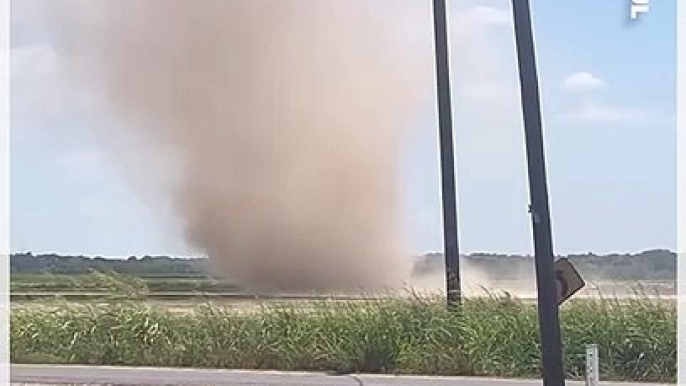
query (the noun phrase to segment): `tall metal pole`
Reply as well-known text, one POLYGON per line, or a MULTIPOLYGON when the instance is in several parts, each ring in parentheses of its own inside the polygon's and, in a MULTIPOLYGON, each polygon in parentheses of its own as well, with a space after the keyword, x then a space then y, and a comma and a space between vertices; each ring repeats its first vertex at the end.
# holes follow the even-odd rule
POLYGON ((441 161, 442 189, 444 236, 444 255, 446 267, 447 306, 452 307, 461 303, 461 286, 460 279, 456 193, 455 182, 453 138, 449 68, 447 20, 447 8, 445 0, 433 0, 437 86, 441 161))
POLYGON ((541 118, 539 89, 530 12, 529 0, 512 0, 518 60, 520 75, 521 96, 525 131, 531 204, 530 209, 532 218, 538 297, 538 306, 544 386, 561 386, 565 384, 557 298, 557 286, 554 270, 554 259, 545 165, 541 118))

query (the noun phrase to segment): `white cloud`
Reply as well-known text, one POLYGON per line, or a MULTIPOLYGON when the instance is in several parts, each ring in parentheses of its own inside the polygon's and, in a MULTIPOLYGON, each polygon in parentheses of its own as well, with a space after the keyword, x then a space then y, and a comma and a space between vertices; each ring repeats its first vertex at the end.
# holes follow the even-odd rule
POLYGON ((464 16, 480 24, 495 26, 508 26, 512 24, 511 16, 505 9, 486 6, 476 6, 467 11, 464 16))
POLYGON ((563 83, 563 89, 570 92, 583 92, 606 88, 608 86, 606 81, 600 78, 599 78, 588 72, 577 72, 566 77, 563 83))
POLYGON ((618 124, 643 124, 651 121, 651 114, 645 110, 638 108, 625 107, 619 106, 601 105, 589 102, 582 105, 581 107, 561 115, 557 118, 568 121, 591 123, 618 124))
POLYGON ((576 72, 566 77, 562 84, 562 89, 568 93, 585 94, 583 98, 575 101, 568 101, 566 111, 562 114, 556 115, 556 119, 569 122, 591 124, 620 125, 639 125, 651 123, 664 122, 657 115, 645 109, 638 107, 614 104, 610 101, 600 102, 591 98, 589 93, 609 87, 607 81, 589 72, 576 72))

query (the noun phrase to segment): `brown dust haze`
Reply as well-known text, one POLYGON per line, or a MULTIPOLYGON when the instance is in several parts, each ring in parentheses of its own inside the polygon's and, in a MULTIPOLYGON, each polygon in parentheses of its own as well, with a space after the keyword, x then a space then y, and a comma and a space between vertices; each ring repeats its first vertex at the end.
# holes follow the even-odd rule
POLYGON ((419 51, 407 37, 419 34, 428 44, 432 35, 430 7, 404 0, 167 0, 64 2, 54 12, 67 52, 77 58, 90 75, 75 78, 79 86, 106 97, 108 110, 118 118, 117 131, 107 135, 129 138, 137 164, 128 170, 141 191, 159 174, 174 169, 174 183, 168 191, 175 212, 182 220, 186 244, 209 256, 214 271, 249 288, 263 290, 323 290, 372 289, 400 285, 412 268, 403 246, 400 214, 399 157, 403 143, 412 137, 407 129, 424 99, 433 92, 431 45, 419 51))

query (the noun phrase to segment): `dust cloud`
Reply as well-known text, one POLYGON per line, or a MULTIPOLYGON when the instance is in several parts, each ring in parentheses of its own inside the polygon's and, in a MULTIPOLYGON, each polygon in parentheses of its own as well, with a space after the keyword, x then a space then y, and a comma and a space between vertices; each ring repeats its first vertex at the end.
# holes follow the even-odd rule
MULTIPOLYGON (((533 269, 523 272, 519 272, 515 279, 504 280, 489 273, 486 267, 476 263, 473 259, 462 256, 460 263, 461 281, 461 290, 463 295, 469 297, 477 297, 508 294, 515 297, 524 298, 536 298, 535 280, 533 269)), ((433 262, 431 266, 415 272, 406 283, 412 293, 431 296, 445 293, 446 282, 442 256, 433 262)), ((425 256, 419 259, 426 259, 425 256)))
POLYGON ((181 220, 186 243, 210 258, 213 272, 251 289, 284 291, 374 289, 396 286, 407 278, 412 264, 403 246, 400 228, 399 157, 404 141, 411 136, 406 127, 433 91, 432 79, 430 6, 411 1, 385 0, 286 0, 154 0, 136 1, 53 1, 53 18, 64 52, 78 60, 80 72, 71 77, 79 87, 107 100, 107 109, 119 122, 103 142, 128 141, 115 153, 140 192, 149 191, 161 175, 174 174, 173 182, 165 188, 174 211, 181 220), (411 42, 411 36, 419 36, 427 50, 423 52, 411 42))

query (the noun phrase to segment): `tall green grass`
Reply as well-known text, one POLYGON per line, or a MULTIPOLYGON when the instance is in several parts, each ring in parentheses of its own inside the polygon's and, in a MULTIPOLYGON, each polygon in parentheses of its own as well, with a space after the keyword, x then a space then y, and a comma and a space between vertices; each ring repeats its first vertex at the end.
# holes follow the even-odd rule
MULTIPOLYGON (((11 316, 11 356, 14 363, 46 362, 103 365, 134 365, 397 373, 534 377, 540 375, 537 315, 535 307, 507 296, 467 300, 461 312, 446 312, 442 300, 431 298, 391 299, 336 303, 320 301, 309 306, 265 306, 254 312, 241 312, 211 305, 198 306, 192 313, 178 313, 141 303, 127 303, 104 305, 62 304, 48 312, 31 306, 14 309, 11 316)), ((599 344, 602 373, 605 379, 643 381, 674 381, 676 376, 676 311, 673 304, 641 299, 625 303, 609 300, 571 302, 563 308, 561 316, 565 346, 566 367, 570 378, 583 375, 585 345, 593 343, 599 344)))

